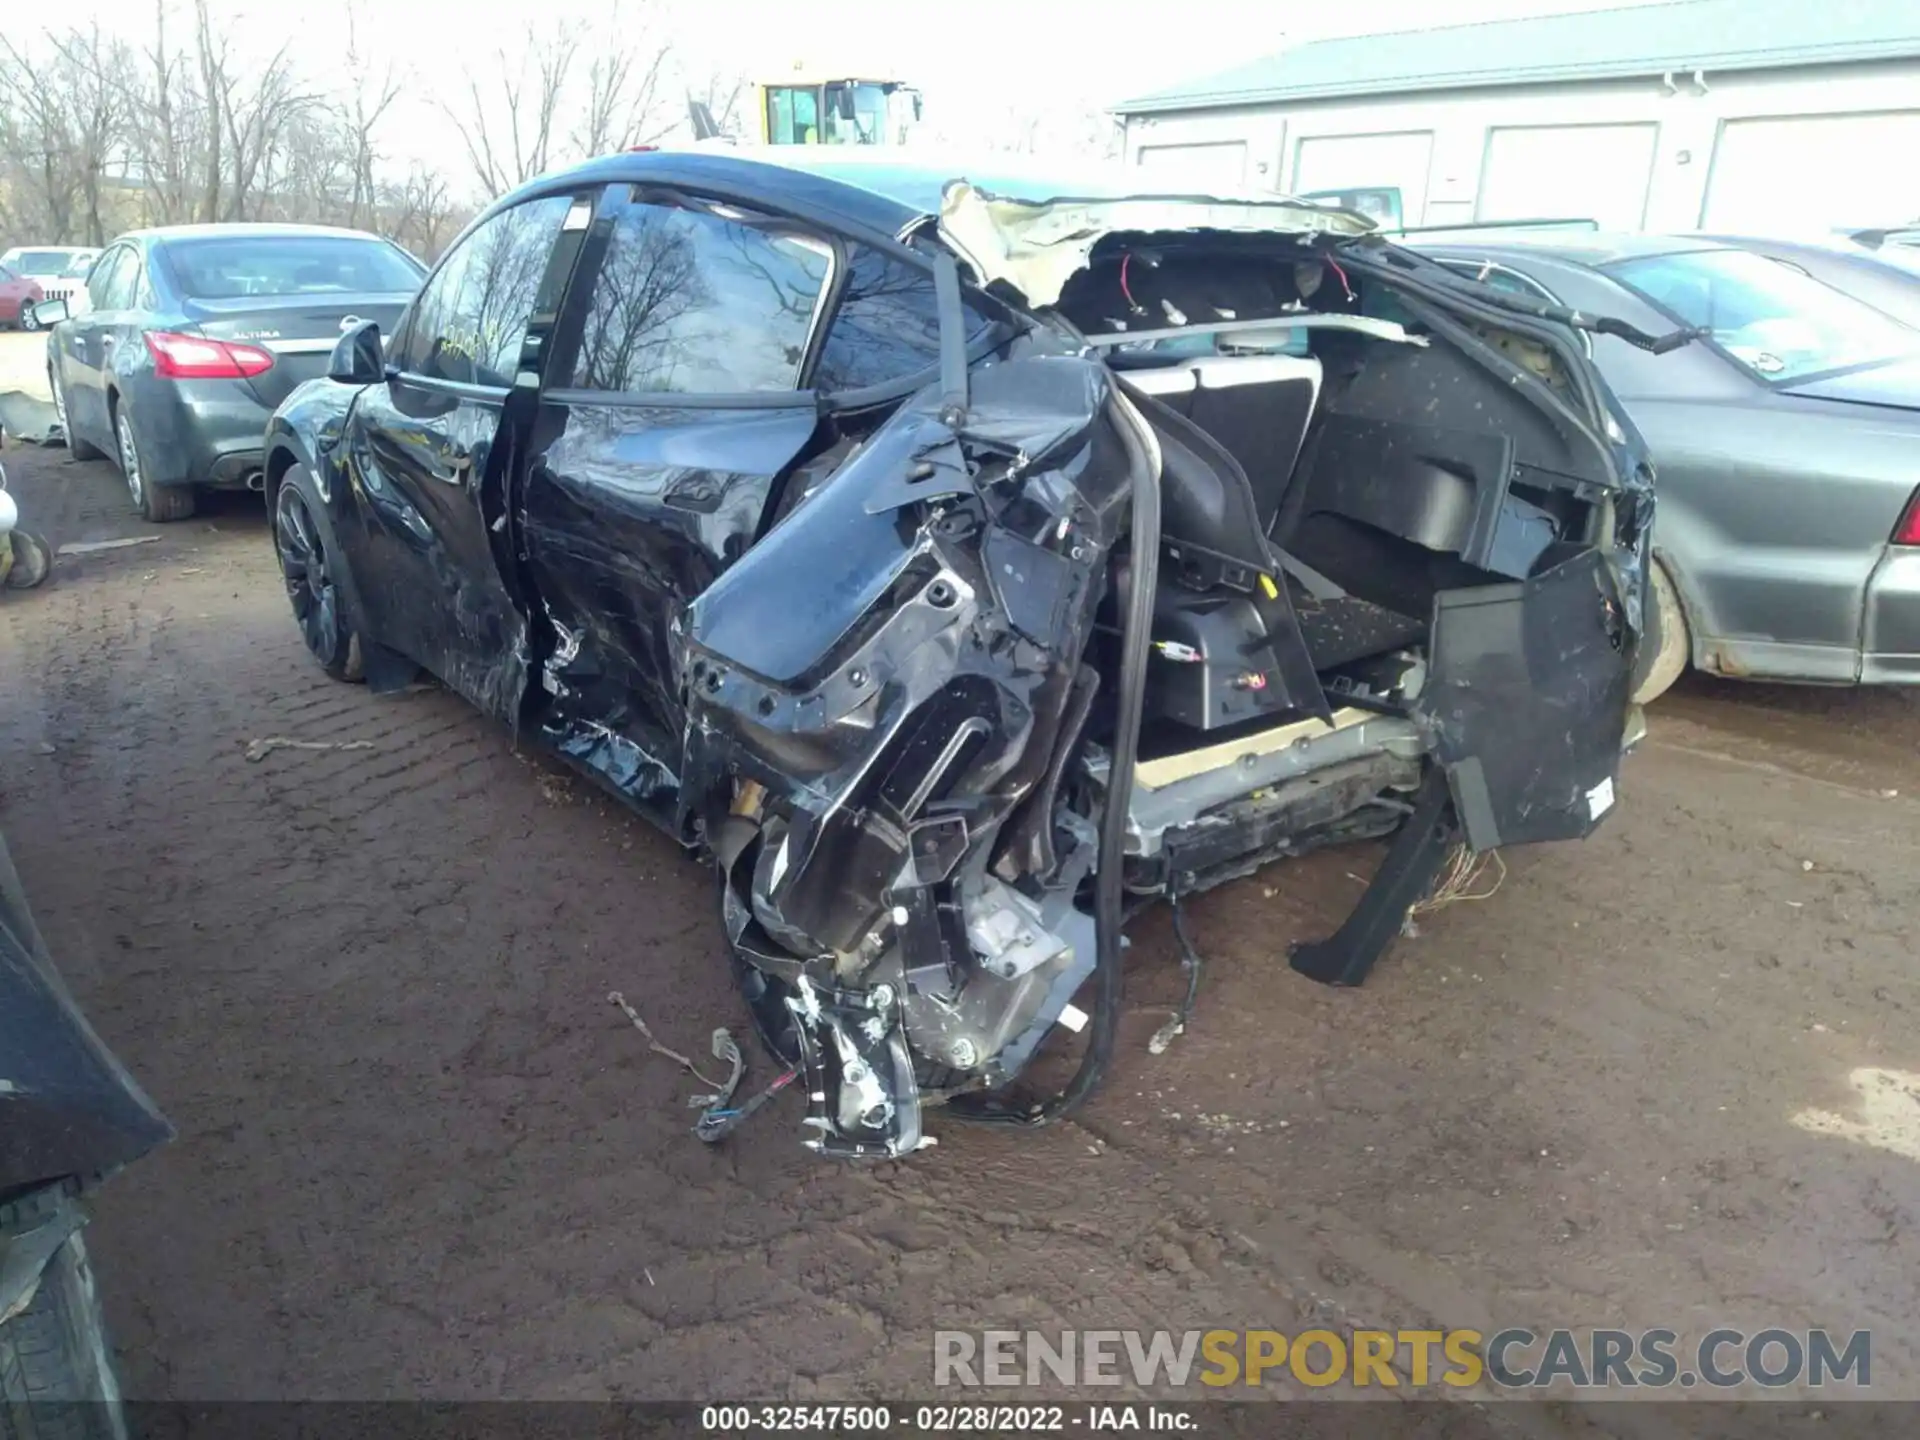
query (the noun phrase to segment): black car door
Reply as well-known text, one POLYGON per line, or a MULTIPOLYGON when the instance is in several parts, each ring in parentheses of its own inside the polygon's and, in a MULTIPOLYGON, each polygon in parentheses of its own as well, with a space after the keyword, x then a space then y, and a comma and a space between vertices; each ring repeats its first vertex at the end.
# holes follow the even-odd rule
POLYGON ((835 274, 836 248, 791 223, 720 204, 620 184, 604 198, 554 351, 515 514, 527 580, 550 630, 532 705, 547 740, 656 813, 673 803, 683 718, 672 640, 687 604, 750 546, 766 524, 777 483, 816 436, 819 409, 813 392, 800 388, 835 274))
POLYGON ((509 402, 517 381, 530 409, 540 350, 590 214, 590 202, 563 193, 526 200, 489 217, 459 240, 427 281, 389 350, 389 377, 361 394, 344 429, 345 469, 352 492, 342 544, 350 553, 368 638, 424 666, 478 706, 501 719, 515 720, 525 681, 525 619, 504 577, 506 548, 498 528, 507 475, 526 416, 509 402))

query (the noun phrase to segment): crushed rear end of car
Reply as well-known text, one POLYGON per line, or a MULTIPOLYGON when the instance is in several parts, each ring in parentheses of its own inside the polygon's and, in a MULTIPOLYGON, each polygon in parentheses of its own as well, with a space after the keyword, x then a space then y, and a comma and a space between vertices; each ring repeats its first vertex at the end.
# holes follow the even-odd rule
POLYGON ((917 237, 936 265, 945 346, 940 381, 886 414, 855 419, 832 461, 795 478, 779 521, 693 602, 674 641, 687 714, 681 818, 722 864, 724 926, 762 1037, 807 1082, 809 1145, 831 1155, 891 1157, 925 1144, 924 1107, 1017 1126, 1047 1123, 1090 1094, 1114 1052, 1125 917, 1332 843, 1388 840, 1377 876, 1337 934, 1293 949, 1294 968, 1325 983, 1358 984, 1450 855, 1586 835, 1609 810, 1628 729, 1651 505, 1651 470, 1564 317, 1509 302, 1369 236, 1364 218, 1287 202, 1011 201, 953 184, 936 234, 917 237), (961 266, 971 295, 997 298, 1010 340, 969 366, 961 349, 961 266), (1051 1034, 1081 1031, 1079 1061, 1037 1095, 1016 1082, 1051 1034))

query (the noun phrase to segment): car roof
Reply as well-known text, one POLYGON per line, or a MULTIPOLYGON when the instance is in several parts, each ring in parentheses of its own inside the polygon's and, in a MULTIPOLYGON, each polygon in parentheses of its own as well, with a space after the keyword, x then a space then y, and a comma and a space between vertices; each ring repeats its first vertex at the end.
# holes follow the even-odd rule
POLYGON ((1702 236, 1734 247, 1750 249, 1768 254, 1836 257, 1873 266, 1882 266, 1911 275, 1920 267, 1920 251, 1901 246, 1877 248, 1865 245, 1844 236, 1802 236, 1782 237, 1760 234, 1715 233, 1711 236, 1702 236))
MULTIPOLYGON (((1043 165, 1008 156, 919 151, 903 156, 878 147, 824 146, 714 146, 710 148, 668 149, 608 156, 534 180, 494 202, 489 212, 533 196, 584 184, 636 183, 706 185, 831 214, 858 225, 891 234, 938 212, 943 188, 952 180, 965 179, 989 193, 1039 201, 1060 198, 1113 198, 1153 191, 1140 174, 1117 167, 1043 165)), ((1259 197, 1269 201, 1285 198, 1268 194, 1259 197)))
POLYGON ((231 238, 285 239, 309 237, 347 238, 380 241, 383 237, 367 232, 334 226, 256 222, 227 222, 223 223, 187 224, 146 228, 127 232, 118 237, 119 241, 165 242, 204 239, 231 238))
POLYGON ((1599 268, 1613 262, 1673 254, 1736 249, 1701 236, 1592 232, 1558 232, 1504 233, 1496 228, 1477 233, 1468 228, 1446 238, 1426 239, 1416 233, 1398 239, 1418 250, 1454 253, 1528 255, 1553 258, 1599 268))

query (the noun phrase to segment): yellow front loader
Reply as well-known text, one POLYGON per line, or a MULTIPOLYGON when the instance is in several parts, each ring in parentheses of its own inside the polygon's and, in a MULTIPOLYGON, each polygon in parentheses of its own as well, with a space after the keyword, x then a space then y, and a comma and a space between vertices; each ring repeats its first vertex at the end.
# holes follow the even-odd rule
MULTIPOLYGON (((902 81, 809 71, 797 66, 792 76, 751 84, 748 111, 740 127, 743 142, 764 145, 867 145, 895 147, 908 143, 922 118, 921 92, 902 81)), ((727 140, 704 103, 689 101, 695 141, 727 140)))

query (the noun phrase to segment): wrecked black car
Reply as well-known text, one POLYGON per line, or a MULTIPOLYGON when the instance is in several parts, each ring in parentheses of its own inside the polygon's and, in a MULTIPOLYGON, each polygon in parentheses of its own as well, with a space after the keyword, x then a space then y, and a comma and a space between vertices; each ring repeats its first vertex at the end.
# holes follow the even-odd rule
POLYGON ((84 1233, 100 1183, 174 1137, 174 1129, 88 1023, 65 986, 34 918, 4 840, 0 837, 0 1440, 127 1440, 117 1372, 84 1233))
POLYGON ((927 1103, 976 1120, 1042 1124, 1085 1098, 1114 1049, 1124 920, 1140 903, 1181 897, 1323 845, 1392 836, 1385 862, 1349 922, 1291 957, 1313 979, 1356 984, 1451 853, 1587 835, 1612 804, 1640 635, 1652 472, 1573 332, 1586 318, 1490 290, 1372 236, 1365 217, 1283 199, 1126 196, 1080 182, 1004 181, 855 155, 623 154, 532 183, 493 206, 452 246, 390 338, 363 324, 272 419, 266 472, 275 543, 305 642, 331 675, 391 690, 426 672, 581 768, 717 867, 721 923, 762 1038, 807 1085, 809 1146, 845 1156, 897 1156, 920 1146, 927 1103), (1081 1033, 1079 1067, 1043 1101, 1013 1082, 1055 1028, 1081 1033))

